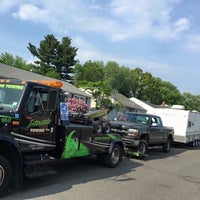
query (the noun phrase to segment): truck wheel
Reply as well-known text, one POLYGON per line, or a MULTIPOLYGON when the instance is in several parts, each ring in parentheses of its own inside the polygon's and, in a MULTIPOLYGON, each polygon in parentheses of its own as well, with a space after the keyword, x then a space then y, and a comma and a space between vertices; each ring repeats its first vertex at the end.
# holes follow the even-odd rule
POLYGON ((148 144, 145 140, 141 140, 138 145, 137 150, 139 153, 143 154, 147 154, 148 152, 148 144))
POLYGON ((101 121, 95 121, 94 124, 94 132, 97 134, 102 134, 103 132, 103 126, 101 121))
POLYGON ((163 152, 168 153, 170 151, 171 147, 171 140, 169 137, 166 142, 162 145, 163 151, 163 152))
POLYGON ((189 146, 193 147, 197 147, 198 145, 198 139, 193 139, 193 141, 189 143, 189 146))
POLYGON ((108 167, 113 168, 117 167, 122 159, 122 148, 118 145, 114 145, 114 146, 111 153, 107 153, 104 155, 104 159, 103 160, 104 164, 108 167))
POLYGON ((11 172, 12 174, 11 166, 8 160, 4 157, 0 155, 0 196, 4 195, 6 192, 11 181, 11 176, 12 178, 11 172))

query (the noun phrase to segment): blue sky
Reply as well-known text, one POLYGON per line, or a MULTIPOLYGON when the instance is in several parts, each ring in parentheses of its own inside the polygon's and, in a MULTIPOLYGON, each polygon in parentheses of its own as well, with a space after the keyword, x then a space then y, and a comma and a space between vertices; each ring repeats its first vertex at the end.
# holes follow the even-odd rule
POLYGON ((72 45, 78 48, 78 53, 77 58, 82 64, 88 60, 97 61, 104 61, 105 65, 108 61, 115 61, 121 66, 125 66, 131 68, 139 67, 145 72, 150 72, 154 77, 158 77, 165 81, 170 82, 178 88, 181 93, 188 92, 195 95, 200 94, 200 75, 198 69, 200 69, 200 2, 199 0, 39 0, 1 0, 0 9, 0 53, 7 52, 21 57, 30 63, 34 59, 27 48, 29 42, 39 48, 39 42, 48 34, 53 34, 58 40, 66 36, 72 38, 72 45))

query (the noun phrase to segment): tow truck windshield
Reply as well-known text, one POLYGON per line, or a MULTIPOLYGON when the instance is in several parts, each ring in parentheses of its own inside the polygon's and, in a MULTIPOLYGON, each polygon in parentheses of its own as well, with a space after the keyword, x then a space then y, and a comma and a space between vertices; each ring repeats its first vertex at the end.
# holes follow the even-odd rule
POLYGON ((2 111, 4 112, 11 111, 17 108, 21 96, 24 88, 24 85, 15 84, 5 83, 0 83, 0 112, 2 111))

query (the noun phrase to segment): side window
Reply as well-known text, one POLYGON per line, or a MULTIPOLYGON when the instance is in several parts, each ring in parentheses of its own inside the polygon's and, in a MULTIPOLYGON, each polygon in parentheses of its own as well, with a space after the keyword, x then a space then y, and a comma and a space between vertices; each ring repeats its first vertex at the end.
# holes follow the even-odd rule
POLYGON ((29 113, 33 113, 35 110, 36 98, 37 100, 36 95, 37 94, 36 91, 32 90, 30 93, 26 103, 25 110, 25 111, 29 113))
POLYGON ((46 111, 53 110, 55 109, 56 101, 56 91, 53 91, 41 88, 33 88, 33 89, 29 94, 29 95, 25 108, 26 112, 31 113, 37 112, 40 111, 46 111))
POLYGON ((156 118, 156 119, 158 126, 161 126, 161 121, 159 117, 156 118))
POLYGON ((158 122, 156 117, 152 117, 151 120, 151 126, 158 126, 158 122))

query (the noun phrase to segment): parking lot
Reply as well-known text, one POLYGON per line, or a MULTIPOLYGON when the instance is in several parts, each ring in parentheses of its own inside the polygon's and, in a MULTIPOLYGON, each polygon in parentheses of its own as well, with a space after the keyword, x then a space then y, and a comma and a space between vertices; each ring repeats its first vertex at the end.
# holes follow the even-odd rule
POLYGON ((110 169, 100 165, 94 158, 68 160, 58 165, 58 172, 54 175, 35 179, 25 180, 24 188, 20 191, 12 193, 1 199, 55 199, 84 200, 102 200, 106 199, 113 200, 132 200, 136 199, 147 200, 180 200, 178 199, 184 200, 188 199, 193 200, 199 200, 200 190, 200 147, 194 149, 183 145, 179 145, 171 149, 170 153, 164 153, 158 148, 151 149, 148 158, 142 159, 129 158, 125 157, 119 167, 114 169, 110 169))

